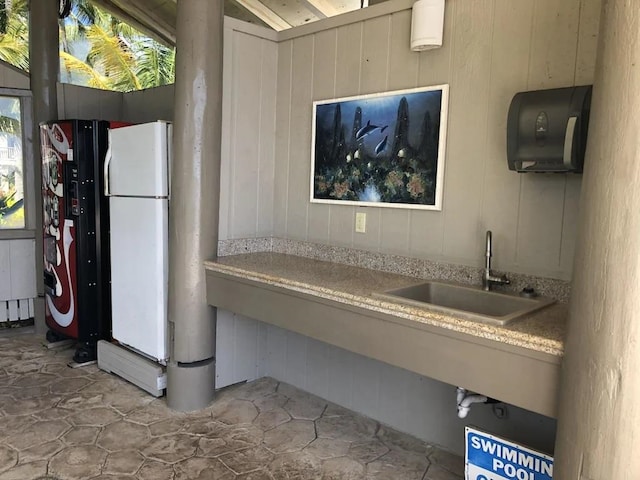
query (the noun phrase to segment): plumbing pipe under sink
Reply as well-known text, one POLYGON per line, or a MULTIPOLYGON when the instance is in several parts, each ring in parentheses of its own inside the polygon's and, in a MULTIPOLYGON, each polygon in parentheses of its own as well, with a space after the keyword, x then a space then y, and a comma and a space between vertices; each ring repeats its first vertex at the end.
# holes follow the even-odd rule
POLYGON ((474 403, 492 403, 496 401, 484 395, 469 392, 465 389, 461 387, 457 387, 456 393, 457 401, 457 409, 459 418, 466 418, 471 408, 474 403))

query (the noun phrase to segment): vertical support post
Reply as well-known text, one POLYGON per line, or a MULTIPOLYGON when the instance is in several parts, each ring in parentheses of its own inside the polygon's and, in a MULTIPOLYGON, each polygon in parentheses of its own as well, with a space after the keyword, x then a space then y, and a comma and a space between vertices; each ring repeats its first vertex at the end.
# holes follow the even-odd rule
POLYGON ((47 330, 44 321, 44 287, 43 270, 42 201, 40 197, 40 189, 42 175, 41 170, 42 161, 40 147, 40 137, 38 125, 42 122, 50 121, 58 118, 57 85, 59 74, 59 45, 58 0, 39 0, 30 2, 29 32, 30 79, 33 102, 33 120, 35 128, 33 138, 33 154, 27 161, 33 162, 36 198, 34 211, 26 213, 29 217, 35 219, 35 241, 37 296, 34 304, 35 314, 35 325, 37 333, 43 333, 47 330))
POLYGON ((638 142, 640 127, 640 11, 637 3, 626 0, 604 0, 603 4, 587 153, 582 189, 580 224, 574 270, 568 329, 563 365, 555 456, 554 478, 562 480, 600 479, 615 480, 640 478, 640 456, 635 453, 640 432, 640 347, 640 212, 640 150, 638 142))
POLYGON ((207 305, 204 260, 215 257, 217 252, 218 232, 222 105, 223 19, 223 1, 179 0, 177 6, 177 39, 174 132, 174 154, 169 229, 169 310, 170 334, 172 345, 170 362, 168 366, 167 403, 173 409, 184 411, 202 408, 213 400, 215 375, 215 309, 207 305))

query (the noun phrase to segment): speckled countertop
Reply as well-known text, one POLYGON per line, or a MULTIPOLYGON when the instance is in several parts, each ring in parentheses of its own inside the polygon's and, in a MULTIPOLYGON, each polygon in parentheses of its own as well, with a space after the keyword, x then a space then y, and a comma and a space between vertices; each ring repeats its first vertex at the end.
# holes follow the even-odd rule
POLYGON ((562 356, 567 304, 556 304, 517 320, 506 326, 496 326, 469 320, 461 316, 446 314, 375 297, 373 293, 423 282, 426 281, 412 277, 290 255, 267 252, 261 252, 223 257, 204 263, 207 270, 311 295, 429 325, 557 356, 562 356))

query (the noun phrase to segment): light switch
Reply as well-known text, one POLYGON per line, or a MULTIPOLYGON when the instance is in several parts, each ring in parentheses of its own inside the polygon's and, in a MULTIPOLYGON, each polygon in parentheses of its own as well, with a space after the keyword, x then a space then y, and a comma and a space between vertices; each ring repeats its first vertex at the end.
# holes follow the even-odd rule
POLYGON ((358 233, 365 233, 366 231, 366 213, 362 212, 358 212, 356 213, 355 222, 355 231, 358 233))

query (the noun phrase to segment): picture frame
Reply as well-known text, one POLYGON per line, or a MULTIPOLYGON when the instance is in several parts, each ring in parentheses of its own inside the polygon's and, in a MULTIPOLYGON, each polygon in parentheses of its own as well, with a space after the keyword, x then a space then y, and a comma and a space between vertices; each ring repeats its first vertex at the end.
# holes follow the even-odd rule
POLYGON ((432 86, 317 101, 313 101, 310 202, 317 203, 433 210, 442 210, 442 197, 446 140, 449 85, 444 84, 432 86))

